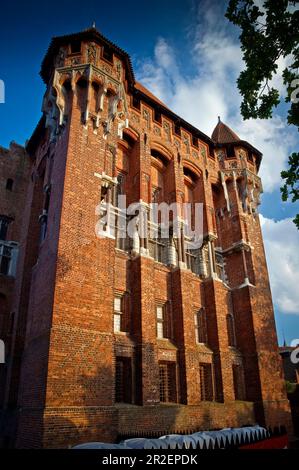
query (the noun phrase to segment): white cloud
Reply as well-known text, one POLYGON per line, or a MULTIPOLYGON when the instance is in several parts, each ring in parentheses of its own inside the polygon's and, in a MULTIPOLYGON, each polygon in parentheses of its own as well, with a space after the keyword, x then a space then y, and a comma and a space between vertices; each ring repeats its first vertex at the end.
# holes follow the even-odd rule
POLYGON ((255 120, 240 121, 236 121, 233 127, 237 134, 243 139, 251 143, 257 148, 263 152, 263 158, 259 174, 262 180, 265 192, 271 192, 281 186, 281 181, 280 172, 285 167, 288 155, 295 144, 295 132, 291 132, 287 127, 285 123, 280 116, 276 115, 272 120, 263 120, 259 119, 255 120))
MULTIPOLYGON (((158 38, 156 45, 153 59, 145 62, 136 72, 139 80, 179 115, 208 135, 212 133, 213 129, 216 124, 218 115, 243 139, 248 141, 263 153, 263 158, 260 173, 263 180, 264 190, 270 192, 278 188, 281 184, 280 172, 286 165, 288 155, 293 147, 296 133, 288 127, 278 114, 271 120, 256 120, 242 121, 239 109, 241 101, 236 84, 236 80, 243 66, 239 42, 231 33, 230 25, 224 18, 224 7, 215 1, 209 2, 202 2, 196 23, 189 32, 189 36, 193 42, 193 49, 190 53, 190 62, 193 66, 193 72, 190 77, 185 74, 185 70, 179 66, 180 62, 177 49, 172 48, 164 38, 158 38)), ((274 81, 280 92, 284 92, 281 78, 277 77, 274 81)), ((280 72, 284 69, 287 59, 281 59, 278 64, 280 72)))
MULTIPOLYGON (((222 2, 207 0, 201 2, 197 17, 189 30, 188 39, 193 45, 190 51, 189 62, 192 66, 192 73, 186 74, 178 49, 172 47, 163 37, 157 40, 153 58, 146 61, 137 70, 138 79, 179 115, 210 136, 219 116, 244 140, 248 141, 264 154, 260 172, 265 192, 271 192, 281 185, 280 172, 286 165, 288 154, 294 148, 297 132, 289 128, 279 114, 275 114, 272 120, 253 120, 243 121, 239 110, 241 101, 235 81, 243 67, 242 57, 238 38, 234 36, 235 30, 224 18, 225 7, 222 2)), ((298 287, 299 269, 298 231, 290 218, 276 222, 261 216, 261 220, 274 303, 282 312, 299 314, 299 291, 298 287)), ((278 76, 271 81, 283 97, 285 92, 281 76, 278 76)), ((287 64, 288 58, 278 60, 279 75, 287 64)))
POLYGON ((299 233, 291 218, 284 219, 276 222, 274 220, 266 218, 261 215, 260 217, 268 266, 272 292, 273 300, 274 304, 284 313, 299 314, 299 291, 298 287, 299 269, 299 233))

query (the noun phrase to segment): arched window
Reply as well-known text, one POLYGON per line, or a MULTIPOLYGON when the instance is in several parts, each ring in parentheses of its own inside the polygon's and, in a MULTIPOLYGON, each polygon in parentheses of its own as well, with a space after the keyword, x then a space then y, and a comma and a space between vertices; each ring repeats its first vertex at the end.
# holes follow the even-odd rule
POLYGON ((195 219, 195 203, 200 202, 199 189, 200 184, 198 184, 200 180, 198 175, 191 169, 187 166, 184 166, 183 170, 184 174, 184 200, 185 204, 189 204, 191 207, 186 206, 185 207, 185 217, 188 216, 188 220, 191 214, 191 220, 189 220, 189 225, 191 222, 191 229, 194 229, 195 219), (187 207, 188 207, 188 213, 186 213, 187 207))
POLYGON ((194 203, 194 190, 198 179, 197 175, 188 168, 184 166, 183 172, 184 170, 184 177, 185 197, 185 202, 194 203))
POLYGON ((86 110, 87 98, 88 83, 87 82, 82 76, 77 82, 76 87, 77 93, 77 107, 80 109, 81 113, 81 119, 84 120, 84 114, 86 110))
MULTIPOLYGON (((153 149, 151 151, 151 198, 150 202, 153 204, 160 204, 165 202, 165 176, 168 165, 168 160, 160 151, 153 149)), ((157 206, 152 206, 150 213, 150 225, 148 245, 150 256, 154 258, 155 260, 163 263, 167 263, 167 243, 168 239, 163 237, 161 230, 161 214, 157 206)))
POLYGON ((228 341, 228 345, 232 347, 236 347, 236 342, 235 325, 234 318, 232 314, 228 314, 226 317, 227 327, 228 341))
POLYGON ((72 87, 71 82, 68 78, 67 80, 65 80, 62 86, 62 90, 64 97, 64 119, 66 122, 66 120, 69 115, 72 104, 72 87))
POLYGON ((159 151, 152 149, 151 152, 152 159, 151 162, 151 185, 152 189, 151 196, 151 202, 159 203, 163 202, 165 197, 164 186, 164 176, 165 172, 168 162, 167 158, 161 153, 159 151))

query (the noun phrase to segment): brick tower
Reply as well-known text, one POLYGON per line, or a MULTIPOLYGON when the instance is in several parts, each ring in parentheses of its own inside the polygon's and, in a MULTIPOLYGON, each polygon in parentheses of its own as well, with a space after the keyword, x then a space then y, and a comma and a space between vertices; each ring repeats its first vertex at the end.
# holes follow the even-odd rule
MULTIPOLYGON (((242 140, 219 120, 211 139, 178 116, 135 80, 129 55, 92 28, 79 33, 53 39, 42 64, 41 75, 47 87, 43 102, 43 116, 26 147, 32 162, 13 307, 19 330, 24 336, 23 359, 10 364, 14 381, 7 381, 7 422, 11 412, 15 417, 14 437, 16 447, 64 447, 86 441, 115 441, 119 435, 208 429, 254 423, 272 425, 289 424, 290 416, 282 376, 267 269, 257 208, 262 187, 258 172, 262 154, 250 144, 242 140), (181 220, 179 236, 153 237, 149 221, 140 237, 120 238, 121 223, 129 223, 133 217, 123 214, 116 205, 117 195, 126 195, 126 205, 138 202, 141 208, 140 220, 149 214, 151 202, 203 203, 203 246, 192 251, 181 220), (107 216, 110 235, 101 239, 95 234, 100 214, 107 216)), ((160 234, 159 222, 154 228, 160 234)))

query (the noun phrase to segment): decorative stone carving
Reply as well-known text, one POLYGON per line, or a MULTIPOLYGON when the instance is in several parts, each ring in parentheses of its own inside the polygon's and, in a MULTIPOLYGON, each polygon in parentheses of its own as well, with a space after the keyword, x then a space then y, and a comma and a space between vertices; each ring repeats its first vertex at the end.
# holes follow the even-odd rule
POLYGON ((223 163, 225 158, 225 152, 222 150, 217 150, 216 155, 218 159, 219 162, 223 163))
POLYGON ((88 46, 87 51, 87 62, 94 65, 96 64, 97 53, 97 49, 95 44, 94 43, 90 43, 88 46))
POLYGON ((186 153, 189 154, 190 154, 190 144, 189 137, 186 133, 182 133, 182 139, 184 146, 185 144, 186 149, 186 153))
POLYGON ((192 150, 192 154, 193 158, 198 159, 198 153, 194 150, 192 150))
POLYGON ((100 68, 107 74, 110 76, 112 76, 112 68, 105 64, 100 64, 100 68))
POLYGON ((53 82, 53 86, 49 87, 45 94, 43 101, 42 110, 46 116, 46 122, 45 126, 50 129, 50 142, 55 141, 57 136, 60 132, 65 123, 64 120, 65 102, 66 98, 63 90, 59 80, 59 73, 55 71, 53 82))
POLYGON ((155 135, 160 136, 161 136, 161 130, 158 126, 154 126, 154 129, 153 130, 155 135))
POLYGON ((150 126, 150 114, 148 110, 144 108, 143 111, 143 115, 142 113, 143 118, 146 122, 146 126, 149 130, 150 126))
POLYGON ((55 61, 55 67, 63 67, 65 64, 65 60, 67 53, 65 48, 62 47, 60 48, 55 61))
POLYGON ((125 120, 120 122, 118 125, 118 137, 121 138, 123 137, 123 129, 125 129, 129 127, 129 121, 130 120, 126 119, 125 120))
POLYGON ((81 63, 81 59, 78 55, 78 57, 75 57, 71 59, 71 65, 77 65, 81 63))
POLYGON ((243 177, 240 188, 240 193, 243 211, 246 212, 247 210, 247 199, 248 195, 247 174, 248 173, 244 172, 243 177))
POLYGON ((140 119, 139 116, 134 113, 131 113, 131 115, 130 119, 132 123, 140 124, 138 123, 140 123, 140 119))
POLYGON ((167 141, 171 142, 171 132, 170 125, 167 121, 163 121, 163 127, 164 133, 166 137, 167 141))
POLYGON ((238 152, 238 157, 239 155, 240 159, 246 159, 246 152, 242 149, 241 148, 238 152))
POLYGON ((118 80, 121 80, 122 76, 122 65, 120 61, 117 61, 116 64, 116 73, 118 80))
POLYGON ((201 156, 206 164, 207 161, 207 157, 206 150, 205 146, 201 145, 200 146, 200 152, 201 156))
MULTIPOLYGON (((117 133, 120 138, 122 135, 122 130, 128 127, 129 123, 128 118, 128 110, 125 91, 122 83, 116 80, 112 74, 116 75, 114 70, 110 67, 102 64, 99 68, 95 64, 97 51, 95 43, 91 43, 88 48, 87 53, 89 64, 76 64, 72 67, 68 66, 55 71, 52 88, 49 87, 45 95, 43 105, 43 111, 46 115, 46 126, 51 128, 51 140, 54 140, 64 126, 66 98, 64 94, 64 89, 61 85, 67 77, 71 82, 71 86, 74 93, 76 90, 76 83, 81 76, 85 77, 87 81, 86 101, 82 110, 82 121, 86 125, 90 117, 92 119, 94 128, 98 128, 101 122, 104 128, 104 138, 112 131, 112 124, 117 118, 117 133), (89 109, 89 105, 91 98, 92 82, 95 81, 99 84, 99 89, 96 100, 95 113, 90 116, 89 109), (107 95, 108 88, 112 92, 109 98, 108 109, 108 116, 103 119, 102 114, 104 107, 104 100, 107 95)), ((63 55, 63 51, 61 51, 61 59, 63 55)))
POLYGON ((108 99, 108 117, 104 122, 103 124, 104 128, 104 137, 105 137, 110 133, 111 133, 112 124, 115 119, 117 111, 117 107, 120 100, 120 98, 119 94, 115 95, 110 95, 108 99))
POLYGON ((246 168, 247 156, 246 152, 242 149, 241 148, 238 152, 238 155, 240 159, 241 167, 242 169, 246 168))
POLYGON ((104 104, 104 97, 106 96, 107 90, 105 83, 101 86, 100 87, 97 95, 96 106, 96 114, 95 127, 98 128, 99 126, 100 119, 100 115, 103 110, 104 104))
POLYGON ((230 212, 230 204, 229 197, 227 189, 225 177, 223 172, 220 172, 222 185, 223 187, 225 199, 226 201, 227 211, 230 212))
POLYGON ((108 110, 108 116, 107 120, 103 122, 104 130, 104 139, 111 132, 112 128, 112 124, 117 117, 118 122, 117 131, 118 137, 122 138, 123 129, 128 128, 129 124, 128 115, 128 111, 126 102, 124 89, 120 86, 116 95, 112 95, 109 97, 108 110))

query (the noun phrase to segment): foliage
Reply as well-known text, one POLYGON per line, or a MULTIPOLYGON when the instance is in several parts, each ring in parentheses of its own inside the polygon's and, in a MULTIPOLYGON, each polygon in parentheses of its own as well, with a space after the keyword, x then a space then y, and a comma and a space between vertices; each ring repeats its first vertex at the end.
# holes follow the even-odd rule
MULTIPOLYGON (((237 83, 242 98, 241 113, 244 119, 255 118, 267 119, 272 117, 273 110, 280 102, 280 93, 270 82, 277 73, 278 67, 277 61, 281 58, 286 59, 288 65, 283 72, 283 82, 287 91, 285 102, 289 105, 287 120, 288 124, 296 126, 299 131, 299 77, 298 73, 299 65, 299 0, 265 0, 261 6, 261 1, 247 0, 230 0, 225 16, 234 24, 240 27, 241 31, 240 38, 242 52, 246 67, 240 74, 237 83)), ((298 172, 299 153, 294 152, 289 158, 287 170, 280 172, 285 184, 281 187, 282 200, 286 201, 290 196, 292 203, 299 199, 298 172)), ((299 230, 299 213, 294 220, 299 230)))
POLYGON ((296 383, 288 382, 290 381, 285 381, 286 386, 286 390, 288 394, 291 394, 295 392, 297 385, 296 383))

